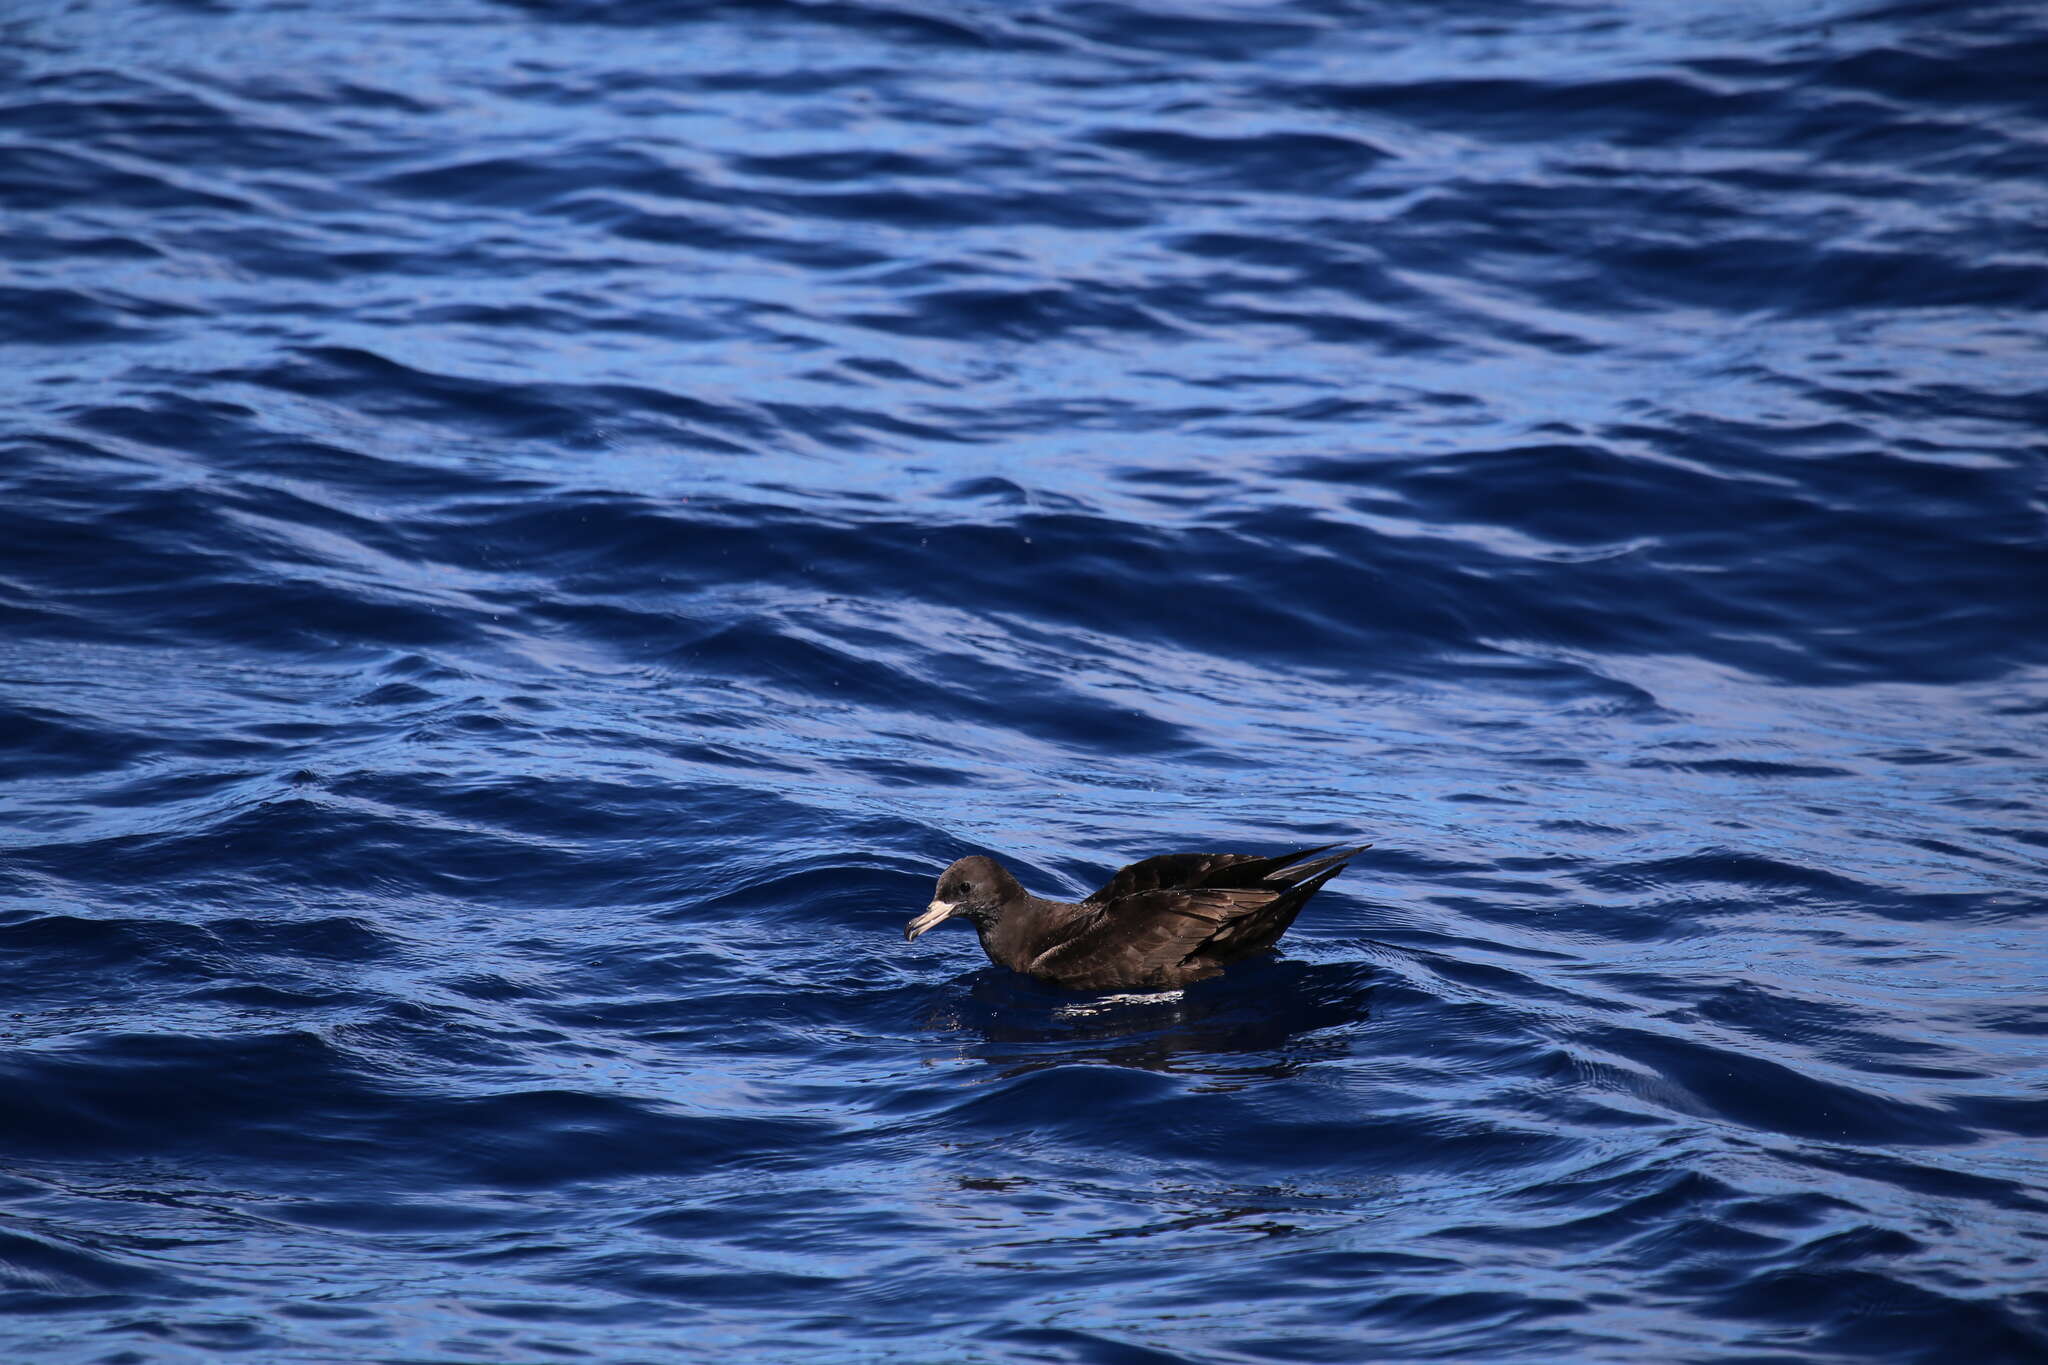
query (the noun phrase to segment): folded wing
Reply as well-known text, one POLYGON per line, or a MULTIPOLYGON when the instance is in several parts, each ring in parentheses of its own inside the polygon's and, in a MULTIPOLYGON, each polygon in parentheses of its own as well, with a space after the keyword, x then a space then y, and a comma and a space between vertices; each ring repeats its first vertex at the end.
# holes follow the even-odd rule
POLYGON ((1106 905, 1145 891, 1176 889, 1286 887, 1350 858, 1367 846, 1359 846, 1319 860, 1315 855, 1328 854, 1335 845, 1302 849, 1272 857, 1227 853, 1164 854, 1127 865, 1081 903, 1087 905, 1106 905))
POLYGON ((1033 959, 1026 971, 1084 990, 1140 982, 1155 988, 1169 988, 1215 975, 1230 962, 1272 945, 1284 933, 1307 900, 1361 848, 1331 854, 1327 845, 1269 858, 1229 854, 1164 855, 1130 865, 1076 908, 1082 910, 1033 959))

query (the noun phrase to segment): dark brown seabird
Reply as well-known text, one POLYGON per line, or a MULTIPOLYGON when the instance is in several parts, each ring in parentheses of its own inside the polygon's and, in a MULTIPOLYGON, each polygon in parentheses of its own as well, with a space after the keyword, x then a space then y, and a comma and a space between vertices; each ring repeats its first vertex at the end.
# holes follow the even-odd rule
POLYGON ((1123 867, 1107 884, 1076 904, 1031 896, 995 859, 975 854, 953 863, 938 879, 934 901, 904 927, 907 942, 956 915, 972 923, 991 962, 1064 987, 1086 990, 1167 990, 1219 974, 1226 965, 1274 945, 1309 898, 1369 844, 1334 852, 1333 844, 1269 857, 1227 853, 1166 854, 1123 867))

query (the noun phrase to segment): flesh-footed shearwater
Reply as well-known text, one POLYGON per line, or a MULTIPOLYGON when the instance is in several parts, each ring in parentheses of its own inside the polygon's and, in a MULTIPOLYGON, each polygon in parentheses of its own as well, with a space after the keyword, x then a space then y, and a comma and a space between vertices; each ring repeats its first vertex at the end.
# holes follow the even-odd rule
POLYGON ((977 854, 956 861, 938 878, 935 897, 926 910, 905 924, 905 941, 912 941, 951 916, 971 921, 991 962, 1064 987, 1085 990, 1158 990, 1175 988, 1219 974, 1226 965, 1274 945, 1309 898, 1369 844, 1334 852, 1331 844, 1270 857, 1227 853, 1157 855, 1122 868, 1107 884, 1076 904, 1031 896, 995 859, 977 854))

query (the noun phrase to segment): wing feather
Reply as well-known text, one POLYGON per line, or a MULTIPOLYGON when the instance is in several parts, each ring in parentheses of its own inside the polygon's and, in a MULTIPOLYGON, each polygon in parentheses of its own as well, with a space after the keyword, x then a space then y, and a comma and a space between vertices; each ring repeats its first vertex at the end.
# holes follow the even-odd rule
MULTIPOLYGON (((1325 859, 1313 867, 1301 868, 1296 866, 1338 846, 1330 845, 1301 849, 1271 857, 1221 852, 1158 855, 1120 868, 1109 882, 1083 900, 1084 904, 1107 904, 1148 890, 1193 890, 1213 887, 1246 888, 1270 881, 1289 886, 1332 860, 1325 859)), ((1353 849, 1337 856, 1339 862, 1359 850, 1353 849)))
POLYGON ((1038 954, 1024 970, 1072 985, 1089 987, 1097 977, 1112 984, 1151 980, 1170 985, 1214 974, 1221 967, 1190 963, 1208 945, 1231 937, 1232 926, 1253 918, 1279 898, 1280 892, 1258 888, 1212 888, 1195 891, 1175 890, 1143 891, 1095 908, 1095 913, 1078 920, 1062 941, 1038 954))
POLYGON ((1273 857, 1220 853, 1162 855, 1123 867, 1107 884, 1073 908, 1076 913, 1020 968, 1034 975, 1080 989, 1176 986, 1217 974, 1229 962, 1272 945, 1285 932, 1308 899, 1362 849, 1328 846, 1301 849, 1273 857))

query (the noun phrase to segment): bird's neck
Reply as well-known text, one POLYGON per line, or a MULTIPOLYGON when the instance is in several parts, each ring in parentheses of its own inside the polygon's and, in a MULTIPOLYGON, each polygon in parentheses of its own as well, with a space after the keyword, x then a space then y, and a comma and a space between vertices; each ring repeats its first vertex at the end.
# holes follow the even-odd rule
POLYGON ((1042 936, 1046 912, 1055 909, 1055 905, 1022 892, 1021 887, 1015 896, 1007 899, 998 909, 973 920, 985 952, 992 962, 1021 972, 1043 947, 1037 940, 1042 936))

